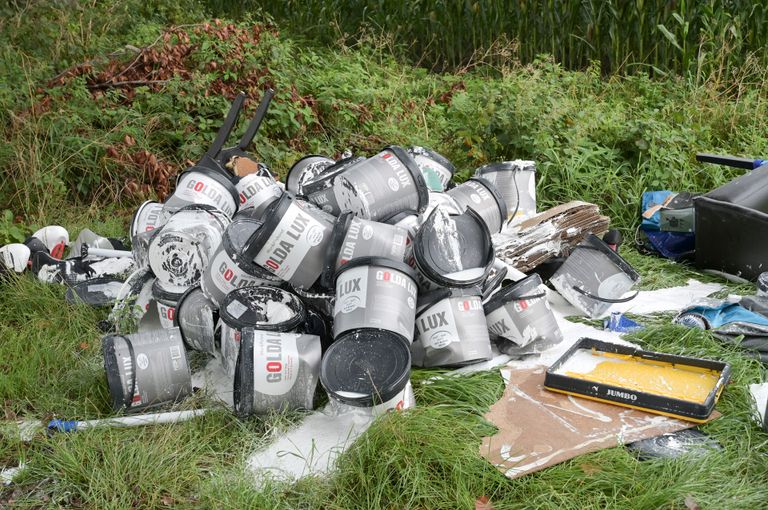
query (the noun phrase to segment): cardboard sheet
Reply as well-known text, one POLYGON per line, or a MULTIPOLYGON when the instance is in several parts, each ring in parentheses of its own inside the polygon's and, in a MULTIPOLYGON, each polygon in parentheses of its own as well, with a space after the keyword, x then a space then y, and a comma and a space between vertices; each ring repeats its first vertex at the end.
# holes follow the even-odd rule
MULTIPOLYGON (((501 369, 507 384, 502 398, 493 405, 485 417, 499 429, 495 435, 483 438, 479 453, 511 479, 546 468, 583 454, 693 427, 694 423, 548 391, 543 388, 546 367, 541 366, 527 369, 501 369)), ((709 419, 715 419, 720 414, 715 411, 709 419)))

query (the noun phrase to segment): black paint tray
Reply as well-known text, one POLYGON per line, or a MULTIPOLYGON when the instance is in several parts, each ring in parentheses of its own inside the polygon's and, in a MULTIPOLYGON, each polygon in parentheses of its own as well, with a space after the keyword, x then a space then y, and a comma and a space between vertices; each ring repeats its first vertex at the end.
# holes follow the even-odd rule
POLYGON ((706 421, 730 376, 730 366, 723 362, 653 352, 583 337, 546 371, 544 386, 550 390, 699 423, 706 421))

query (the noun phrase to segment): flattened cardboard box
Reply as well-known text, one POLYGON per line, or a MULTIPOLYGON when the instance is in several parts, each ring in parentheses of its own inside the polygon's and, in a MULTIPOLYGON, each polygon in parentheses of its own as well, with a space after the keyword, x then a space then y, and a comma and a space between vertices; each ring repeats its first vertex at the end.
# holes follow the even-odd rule
MULTIPOLYGON (((501 371, 508 382, 502 397, 484 416, 498 428, 498 432, 492 436, 483 438, 479 453, 511 479, 546 468, 587 453, 689 428, 696 425, 690 422, 552 392, 543 388, 546 366, 528 369, 515 370, 505 367, 501 371)), ((709 419, 721 416, 716 410, 709 419)))

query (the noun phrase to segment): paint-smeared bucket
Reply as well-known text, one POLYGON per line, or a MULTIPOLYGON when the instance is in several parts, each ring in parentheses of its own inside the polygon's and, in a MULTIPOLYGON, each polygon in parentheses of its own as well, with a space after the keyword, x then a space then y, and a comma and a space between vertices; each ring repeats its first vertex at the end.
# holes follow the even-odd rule
POLYGON ((190 349, 203 352, 214 356, 216 352, 215 331, 218 318, 218 310, 212 301, 204 294, 198 285, 187 290, 178 300, 174 317, 174 327, 178 327, 185 345, 190 349))
POLYGON ((416 146, 408 147, 408 152, 413 158, 417 164, 424 178, 426 185, 430 190, 441 192, 447 188, 456 170, 454 165, 446 158, 437 152, 424 147, 416 146))
MULTIPOLYGON (((213 168, 201 166, 193 166, 180 175, 174 193, 165 201, 164 208, 165 214, 172 214, 187 206, 195 204, 209 205, 218 209, 231 218, 237 210, 239 200, 237 188, 223 169, 218 171, 213 168)), ((211 160, 214 167, 218 167, 217 163, 211 160)))
POLYGON ((416 337, 411 347, 414 365, 424 367, 451 366, 461 366, 489 359, 492 355, 490 340, 479 287, 465 289, 441 289, 425 295, 419 302, 416 320, 416 337))
POLYGON ((461 214, 465 208, 459 205, 455 199, 450 194, 441 192, 430 191, 428 205, 423 214, 422 213, 422 218, 428 218, 436 207, 440 207, 445 212, 449 214, 461 214))
POLYGON ((236 185, 239 199, 239 209, 240 211, 253 209, 252 214, 256 217, 261 216, 270 204, 277 200, 283 193, 283 191, 276 181, 270 176, 266 176, 254 174, 249 174, 239 179, 236 185))
POLYGON ((507 217, 516 222, 536 215, 536 190, 535 177, 536 167, 533 161, 516 160, 489 164, 477 169, 475 175, 486 179, 493 184, 503 197, 508 209, 507 217))
POLYGON ((262 227, 262 222, 245 217, 241 217, 242 211, 230 224, 223 234, 222 241, 204 271, 201 280, 201 287, 206 296, 217 306, 222 302, 228 293, 238 288, 272 284, 278 284, 281 280, 253 262, 252 258, 244 254, 249 239, 262 227))
POLYGON ((462 215, 448 215, 438 206, 420 228, 414 238, 412 262, 419 276, 419 285, 421 292, 444 287, 471 287, 479 285, 486 279, 492 267, 494 255, 490 232, 482 218, 470 207, 462 215))
POLYGON ((264 224, 250 240, 245 253, 263 268, 296 287, 305 288, 311 287, 319 277, 323 270, 325 257, 332 227, 332 223, 288 194, 284 195, 270 206, 264 216, 264 224))
POLYGON ((764 272, 758 276, 756 284, 757 296, 768 297, 768 272, 764 272))
POLYGON ((167 220, 167 216, 164 211, 164 205, 155 201, 145 201, 136 211, 133 216, 129 232, 131 237, 139 233, 154 230, 164 225, 167 220))
POLYGON ((247 328, 253 328, 264 331, 287 332, 293 332, 304 322, 306 314, 303 304, 297 296, 285 290, 268 286, 242 288, 229 293, 222 303, 219 312, 221 323, 221 341, 222 363, 224 367, 230 374, 234 374, 235 366, 240 346, 243 330, 247 328))
POLYGON ((166 224, 151 239, 148 251, 149 265, 166 290, 180 293, 198 283, 214 252, 221 242, 223 234, 230 220, 223 212, 211 206, 201 205, 186 206, 171 216, 166 224))
POLYGON ((394 216, 384 223, 389 224, 405 229, 408 232, 410 239, 413 239, 421 224, 419 215, 404 212, 394 216))
POLYGON ((376 221, 384 221, 402 212, 422 213, 428 204, 428 190, 418 166, 411 156, 400 147, 390 146, 374 156, 350 166, 344 173, 336 178, 334 184, 334 192, 340 211, 352 211, 358 216, 376 221))
POLYGON ((413 340, 417 293, 417 278, 412 268, 403 262, 397 262, 381 257, 364 257, 347 262, 335 275, 336 299, 334 309, 333 333, 335 338, 346 331, 364 328, 376 328, 394 332, 406 338, 409 343, 413 340))
POLYGON ((319 375, 321 359, 321 347, 320 338, 314 335, 255 330, 247 327, 242 333, 234 380, 234 405, 238 415, 264 414, 271 411, 282 411, 313 408, 313 399, 319 375))
POLYGON ((303 186, 316 177, 329 167, 335 164, 334 160, 324 156, 318 155, 307 155, 296 162, 288 171, 285 181, 285 186, 286 190, 295 194, 303 195, 303 186))
POLYGON ((314 204, 323 210, 336 216, 342 212, 334 192, 334 184, 338 176, 342 174, 349 168, 357 163, 366 160, 361 157, 351 157, 339 161, 333 165, 326 168, 318 175, 305 183, 302 188, 302 194, 310 202, 314 204))
POLYGON ((488 300, 484 306, 488 328, 491 333, 510 341, 520 347, 524 347, 535 342, 540 349, 554 345, 562 341, 563 337, 546 297, 546 290, 539 275, 534 274, 516 283, 503 287, 488 300))
POLYGON ((27 245, 19 243, 11 243, 0 248, 0 262, 5 267, 17 273, 21 273, 27 268, 31 254, 31 250, 27 245))
POLYGON ((503 197, 492 183, 482 177, 473 177, 448 191, 447 194, 453 198, 460 207, 461 212, 470 206, 479 213, 492 233, 500 232, 507 220, 507 205, 503 197))
POLYGON ((590 317, 595 318, 607 311, 611 304, 627 302, 636 297, 637 293, 627 297, 621 297, 639 281, 640 276, 634 268, 604 242, 591 234, 574 248, 570 255, 549 280, 556 290, 574 306, 590 317))
POLYGON ((323 286, 330 288, 333 284, 333 276, 338 269, 349 261, 360 257, 377 256, 396 261, 403 261, 409 239, 408 233, 405 229, 392 225, 357 218, 350 211, 341 215, 334 226, 326 256, 322 282, 323 286))
POLYGON ((372 329, 363 329, 347 332, 336 339, 323 356, 320 374, 320 381, 332 401, 356 407, 378 407, 380 411, 403 408, 410 376, 411 356, 406 339, 392 332, 372 329))
POLYGON ((137 411, 165 403, 181 400, 192 392, 190 371, 184 347, 179 330, 175 328, 128 335, 108 335, 103 338, 102 344, 106 374, 114 409, 118 411, 124 409, 130 412, 137 411))
POLYGON ((176 307, 179 300, 182 296, 184 292, 178 292, 164 288, 161 281, 156 279, 153 284, 152 291, 153 297, 156 304, 159 318, 162 328, 169 329, 174 327, 174 321, 176 313, 176 307))

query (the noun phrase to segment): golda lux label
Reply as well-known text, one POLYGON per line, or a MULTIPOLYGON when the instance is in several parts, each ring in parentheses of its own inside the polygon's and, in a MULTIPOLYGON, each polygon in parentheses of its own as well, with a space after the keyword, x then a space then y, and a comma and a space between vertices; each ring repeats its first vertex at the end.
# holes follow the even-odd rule
POLYGON ((255 262, 284 280, 289 280, 295 273, 311 248, 319 245, 323 240, 325 233, 324 225, 306 213, 298 206, 291 205, 274 231, 256 257, 255 262))
POLYGON ((291 390, 297 378, 300 366, 297 344, 297 338, 301 335, 261 331, 254 331, 254 388, 257 392, 268 395, 283 395, 291 390))

